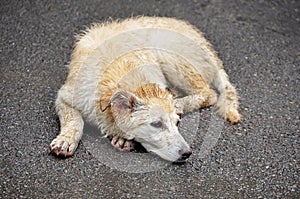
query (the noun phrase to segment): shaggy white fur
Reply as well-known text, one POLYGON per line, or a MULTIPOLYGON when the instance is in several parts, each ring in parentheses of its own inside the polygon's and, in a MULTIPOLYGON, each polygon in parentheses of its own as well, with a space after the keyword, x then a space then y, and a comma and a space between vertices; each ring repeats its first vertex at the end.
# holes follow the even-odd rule
POLYGON ((200 31, 187 22, 171 18, 151 17, 140 17, 119 21, 114 21, 102 24, 95 24, 78 37, 69 67, 69 74, 65 83, 59 91, 56 103, 57 110, 61 124, 61 132, 50 144, 51 151, 57 155, 71 156, 74 152, 83 133, 83 117, 99 126, 104 134, 113 138, 112 145, 126 152, 133 148, 131 140, 139 141, 147 150, 155 153, 165 159, 171 161, 188 158, 191 153, 191 149, 179 133, 176 125, 180 119, 178 115, 211 105, 216 105, 219 115, 233 123, 239 122, 240 117, 238 110, 238 98, 234 86, 231 85, 220 61, 211 46, 205 39, 200 31))

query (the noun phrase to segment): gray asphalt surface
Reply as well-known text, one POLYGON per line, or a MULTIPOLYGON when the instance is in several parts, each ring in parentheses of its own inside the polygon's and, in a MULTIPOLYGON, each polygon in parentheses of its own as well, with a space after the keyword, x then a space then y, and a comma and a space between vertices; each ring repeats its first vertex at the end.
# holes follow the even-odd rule
MULTIPOLYGON (((0 157, 0 198, 161 198, 299 198, 299 121, 300 39, 300 1, 263 1, 232 0, 220 1, 215 0, 191 1, 144 1, 140 0, 122 1, 113 0, 107 1, 7 1, 1 0, 0 5, 1 20, 0 41, 1 98, 0 157), (138 15, 170 16, 187 20, 201 29, 214 47, 223 61, 231 80, 237 87, 240 96, 242 120, 239 124, 233 126, 225 122, 221 137, 209 155, 200 160, 194 153, 187 164, 170 166, 153 172, 133 174, 116 170, 104 165, 88 151, 82 141, 73 157, 66 159, 57 158, 49 154, 49 144, 59 131, 59 123, 54 107, 54 103, 57 91, 63 83, 67 74, 67 68, 63 66, 68 63, 74 42, 74 34, 78 33, 91 23, 112 19, 124 18, 138 15)), ((210 112, 210 108, 200 112, 204 116, 198 131, 204 132, 208 124, 206 119, 210 112)), ((195 152, 199 151, 202 138, 200 133, 197 134, 199 142, 194 142, 192 146, 195 152)))

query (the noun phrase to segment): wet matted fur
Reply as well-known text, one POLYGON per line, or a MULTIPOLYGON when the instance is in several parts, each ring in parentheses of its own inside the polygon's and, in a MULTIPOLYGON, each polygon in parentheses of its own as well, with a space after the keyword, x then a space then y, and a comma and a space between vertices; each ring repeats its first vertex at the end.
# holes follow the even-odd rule
POLYGON ((112 146, 127 152, 133 148, 133 140, 141 143, 147 151, 153 152, 166 160, 173 161, 189 158, 191 149, 179 132, 177 125, 180 120, 179 114, 193 111, 208 106, 215 105, 220 116, 232 123, 237 123, 240 118, 238 110, 238 99, 235 88, 229 81, 226 73, 220 60, 211 46, 205 39, 200 31, 187 22, 173 18, 153 17, 140 17, 100 24, 94 24, 79 36, 69 66, 69 73, 66 81, 59 91, 56 102, 56 107, 61 125, 60 133, 50 144, 51 151, 57 155, 72 156, 83 134, 83 117, 99 126, 103 134, 112 138, 112 146), (154 43, 161 48, 145 48, 145 44, 154 43), (166 31, 171 36, 162 38, 166 31), (177 39, 173 41, 171 35, 175 35, 177 39), (136 49, 125 53, 125 49, 136 49), (189 42, 191 41, 195 44, 195 48, 189 42), (168 50, 160 49, 165 46, 168 50), (186 58, 183 54, 191 58, 186 58))

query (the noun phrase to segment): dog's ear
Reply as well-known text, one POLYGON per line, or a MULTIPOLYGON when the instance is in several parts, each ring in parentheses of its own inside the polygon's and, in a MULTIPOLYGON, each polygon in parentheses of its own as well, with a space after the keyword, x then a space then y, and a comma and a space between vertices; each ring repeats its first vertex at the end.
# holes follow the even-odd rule
POLYGON ((110 101, 110 105, 111 105, 114 112, 117 111, 115 112, 126 114, 131 113, 138 110, 142 107, 144 106, 143 102, 137 97, 132 93, 130 93, 126 91, 119 91, 114 94, 113 95, 110 101))
POLYGON ((100 99, 100 109, 103 113, 109 106, 110 108, 111 97, 113 94, 111 91, 109 91, 103 95, 100 99))

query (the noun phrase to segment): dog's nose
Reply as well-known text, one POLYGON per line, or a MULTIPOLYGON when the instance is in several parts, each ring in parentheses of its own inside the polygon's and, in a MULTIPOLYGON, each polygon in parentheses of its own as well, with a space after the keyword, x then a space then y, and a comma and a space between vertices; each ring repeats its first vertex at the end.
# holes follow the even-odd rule
POLYGON ((180 149, 179 152, 180 156, 181 155, 180 159, 183 160, 187 160, 185 159, 189 158, 192 153, 192 152, 191 148, 187 147, 189 148, 180 149))

